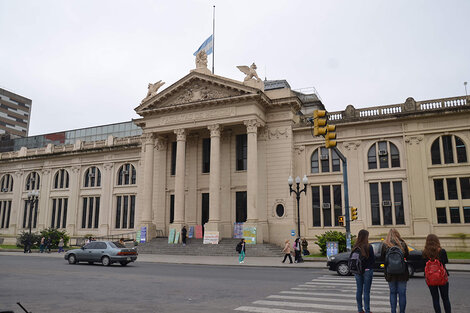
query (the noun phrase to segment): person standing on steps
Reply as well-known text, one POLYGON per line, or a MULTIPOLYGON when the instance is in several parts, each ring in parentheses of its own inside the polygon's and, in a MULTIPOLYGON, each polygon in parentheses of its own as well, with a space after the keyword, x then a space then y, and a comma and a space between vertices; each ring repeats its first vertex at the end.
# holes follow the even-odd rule
POLYGON ((183 226, 181 232, 182 243, 184 247, 186 245, 187 231, 186 226, 183 226))
POLYGON ((239 264, 244 263, 245 255, 245 248, 246 242, 245 244, 245 239, 242 238, 240 242, 237 245, 236 250, 239 254, 239 264))
POLYGON ((283 250, 281 251, 285 254, 282 263, 285 263, 287 257, 289 257, 290 263, 291 264, 293 263, 291 255, 291 251, 290 242, 288 239, 285 241, 285 245, 283 250))

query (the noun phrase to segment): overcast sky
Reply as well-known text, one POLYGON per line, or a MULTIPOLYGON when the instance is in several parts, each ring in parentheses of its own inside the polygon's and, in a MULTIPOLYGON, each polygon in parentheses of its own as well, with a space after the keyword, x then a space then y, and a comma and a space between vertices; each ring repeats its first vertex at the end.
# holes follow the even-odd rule
POLYGON ((40 134, 131 120, 138 117, 134 110, 146 94, 148 83, 163 80, 167 87, 187 74, 195 67, 193 53, 212 32, 212 6, 216 4, 215 74, 242 81, 244 76, 235 66, 257 63, 259 76, 264 79, 286 79, 293 89, 315 87, 329 111, 342 110, 351 103, 355 108, 400 103, 410 96, 422 100, 465 95, 464 81, 470 81, 470 1, 401 0, 287 1, 227 1, 188 0, 184 1, 126 1, 112 0, 48 1, 0 0, 0 87, 32 99, 33 107, 30 125, 30 135, 40 134))

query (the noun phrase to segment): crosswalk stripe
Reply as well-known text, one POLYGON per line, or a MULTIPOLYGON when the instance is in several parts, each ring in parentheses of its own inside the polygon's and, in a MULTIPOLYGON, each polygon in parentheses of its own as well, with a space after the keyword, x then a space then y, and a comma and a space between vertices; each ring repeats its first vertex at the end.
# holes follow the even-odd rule
MULTIPOLYGON (((279 293, 286 294, 293 294, 302 295, 321 296, 331 296, 333 295, 329 293, 313 292, 293 291, 282 291, 279 293)), ((381 296, 371 295, 371 299, 389 299, 389 296, 381 296)), ((354 298, 356 297, 355 293, 353 294, 344 294, 340 296, 342 297, 349 297, 354 298)))
MULTIPOLYGON (((298 285, 298 287, 294 287, 290 289, 295 290, 301 290, 305 291, 312 290, 318 290, 327 291, 341 292, 345 293, 348 292, 352 293, 355 292, 356 288, 351 286, 352 287, 343 287, 340 289, 336 288, 336 286, 324 286, 320 287, 316 285, 298 285)), ((380 290, 372 289, 370 294, 385 294, 389 293, 389 290, 380 290)))
POLYGON ((292 310, 282 309, 271 308, 257 307, 246 306, 242 306, 234 310, 247 312, 264 313, 319 313, 321 312, 305 311, 292 310))
MULTIPOLYGON (((342 280, 338 280, 324 279, 320 279, 316 278, 318 279, 314 279, 311 281, 322 282, 337 282, 350 283, 354 283, 357 281, 353 280, 346 280, 348 281, 342 280)), ((388 286, 388 282, 384 281, 380 281, 372 280, 372 284, 375 285, 383 285, 388 286)))
MULTIPOLYGON (((307 308, 322 309, 340 311, 349 311, 349 312, 357 310, 356 306, 345 306, 328 304, 308 303, 291 302, 279 301, 263 300, 254 301, 253 304, 260 305, 280 306, 289 307, 307 308)), ((374 312, 386 313, 390 312, 390 308, 374 308, 374 312)))
MULTIPOLYGON (((295 300, 310 301, 321 301, 325 302, 346 303, 352 303, 352 304, 356 303, 356 299, 351 299, 325 298, 323 297, 321 298, 305 297, 295 296, 273 295, 271 295, 266 298, 273 299, 295 300)), ((384 305, 389 306, 389 301, 379 301, 371 300, 370 303, 372 305, 384 305)))
MULTIPOLYGON (((310 285, 319 285, 330 286, 347 287, 352 288, 350 287, 356 288, 356 284, 355 283, 353 284, 335 283, 321 282, 306 282, 303 284, 310 285)), ((389 287, 387 286, 374 286, 375 289, 387 289, 387 291, 389 287)))

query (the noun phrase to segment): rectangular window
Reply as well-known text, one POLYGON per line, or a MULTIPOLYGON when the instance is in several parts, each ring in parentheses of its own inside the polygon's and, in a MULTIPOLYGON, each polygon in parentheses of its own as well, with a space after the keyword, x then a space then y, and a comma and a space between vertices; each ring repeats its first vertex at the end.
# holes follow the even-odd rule
POLYGON ((120 228, 121 226, 121 206, 122 198, 121 196, 117 196, 116 203, 116 213, 115 228, 120 228))
POLYGON ((405 224, 404 213, 403 201, 402 188, 402 183, 400 182, 393 182, 394 199, 395 215, 395 221, 397 225, 403 225, 405 224))
POLYGON ((236 222, 239 223, 246 222, 247 218, 247 194, 246 190, 241 192, 236 192, 236 222))
POLYGON ((445 224, 447 223, 446 208, 444 207, 438 207, 437 209, 436 207, 437 217, 437 222, 440 224, 445 224))
POLYGON ((246 134, 236 135, 236 170, 239 171, 246 170, 247 168, 247 136, 246 134))
POLYGON ((124 203, 122 213, 123 217, 122 222, 122 228, 128 228, 128 211, 129 197, 127 196, 123 196, 124 203))
POLYGON ((318 154, 318 150, 317 150, 312 154, 311 161, 311 173, 319 173, 319 167, 318 154))
POLYGON ((464 219, 464 223, 470 223, 470 206, 466 206, 468 207, 463 207, 464 219))
MULTIPOLYGON (((100 197, 84 197, 83 200, 82 223, 82 228, 98 228, 99 226, 100 201, 100 197)), ((119 203, 120 199, 118 196, 117 200, 119 203)), ((64 204, 67 205, 67 203, 64 204)))
POLYGON ((98 228, 99 226, 99 221, 100 203, 100 197, 95 197, 95 206, 94 223, 94 228, 98 228))
POLYGON ((442 136, 443 145, 444 157, 444 163, 447 164, 454 163, 453 156, 453 151, 452 136, 448 135, 444 135, 446 136, 442 136))
POLYGON ((329 166, 329 149, 325 148, 322 147, 321 150, 320 159, 321 157, 321 164, 322 172, 325 173, 330 171, 329 166))
POLYGON ((340 172, 340 159, 338 155, 335 150, 332 150, 332 171, 335 172, 340 172))
POLYGON ((57 199, 53 199, 52 210, 51 227, 51 228, 55 228, 54 222, 55 223, 56 206, 57 199))
POLYGON ((131 195, 130 198, 129 215, 129 228, 134 228, 135 210, 135 203, 136 199, 135 195, 131 195))
POLYGON ((335 226, 339 226, 339 222, 338 219, 342 214, 342 204, 341 189, 341 185, 333 185, 334 203, 334 224, 335 226))
POLYGON ((383 221, 383 225, 391 225, 393 224, 392 217, 392 206, 390 188, 390 183, 388 182, 383 182, 382 184, 381 182, 382 196, 382 203, 383 221))
POLYGON ((176 169, 176 160, 177 146, 177 142, 172 142, 171 149, 171 175, 175 175, 176 169))
POLYGON ((201 206, 202 210, 201 215, 201 225, 202 225, 206 224, 209 220, 209 193, 202 193, 202 201, 201 206))
POLYGON ((378 183, 371 183, 369 184, 370 188, 371 208, 372 225, 380 225, 380 207, 379 198, 378 183))
POLYGON ((88 198, 83 198, 82 216, 82 221, 81 226, 82 228, 86 228, 86 222, 87 210, 88 204, 87 206, 88 200, 88 198))
POLYGON ((28 201, 26 199, 24 203, 24 207, 23 224, 23 228, 26 228, 27 226, 27 219, 29 215, 28 211, 29 211, 28 201))
POLYGON ((94 208, 94 203, 93 198, 90 198, 89 201, 89 207, 88 211, 89 211, 87 224, 87 228, 92 228, 93 222, 93 213, 92 215, 94 208))
POLYGON ((464 199, 470 199, 470 177, 462 177, 458 179, 460 180, 460 182, 461 198, 464 199))
POLYGON ((382 141, 378 143, 379 153, 379 162, 380 168, 389 168, 387 143, 386 141, 382 141))
POLYGON ((10 200, 3 200, 5 201, 0 201, 0 206, 1 228, 5 228, 5 229, 9 228, 9 224, 11 211, 11 207, 12 201, 10 200))
POLYGON ((460 212, 459 207, 450 207, 450 215, 451 223, 461 223, 460 218, 460 212))
POLYGON ((456 200, 458 199, 457 186, 456 182, 456 178, 447 178, 446 180, 447 184, 448 198, 450 200, 456 200))
POLYGON ((209 138, 204 138, 202 142, 202 173, 209 173, 210 171, 210 157, 211 149, 210 151, 211 145, 211 139, 209 138))
POLYGON ((331 219, 331 202, 330 187, 329 185, 327 186, 322 186, 322 196, 323 220, 323 226, 325 227, 332 226, 331 219))
POLYGON ((313 226, 321 226, 321 214, 320 209, 321 211, 320 204, 320 187, 318 186, 313 186, 311 187, 312 193, 312 200, 313 220, 313 226))
POLYGON ((435 198, 435 200, 445 200, 444 192, 443 179, 434 179, 435 198))
POLYGON ((116 210, 116 228, 134 228, 135 204, 135 195, 123 195, 121 196, 117 196, 117 202, 116 200, 117 205, 116 210))
POLYGON ((175 200, 174 202, 175 198, 174 195, 170 195, 170 224, 174 222, 174 208, 175 200))

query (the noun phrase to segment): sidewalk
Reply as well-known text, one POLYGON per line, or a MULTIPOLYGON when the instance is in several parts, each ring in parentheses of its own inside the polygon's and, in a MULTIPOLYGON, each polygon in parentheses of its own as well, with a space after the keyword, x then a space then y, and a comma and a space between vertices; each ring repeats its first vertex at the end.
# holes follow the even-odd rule
MULTIPOLYGON (((262 267, 314 268, 327 269, 326 260, 322 258, 318 258, 317 260, 312 260, 309 258, 304 258, 305 262, 296 264, 281 263, 283 257, 253 257, 247 256, 244 264, 239 264, 237 256, 197 256, 175 255, 139 254, 137 261, 140 262, 163 263, 176 264, 210 265, 229 266, 262 267)), ((35 257, 64 258, 64 253, 60 254, 56 252, 48 253, 40 253, 34 252, 30 254, 25 254, 22 252, 8 252, 4 250, 0 250, 0 257, 3 255, 28 256, 35 257)), ((470 262, 467 260, 451 260, 450 264, 445 265, 449 271, 470 272, 470 262), (454 264, 452 261, 461 261, 466 263, 454 264)))

